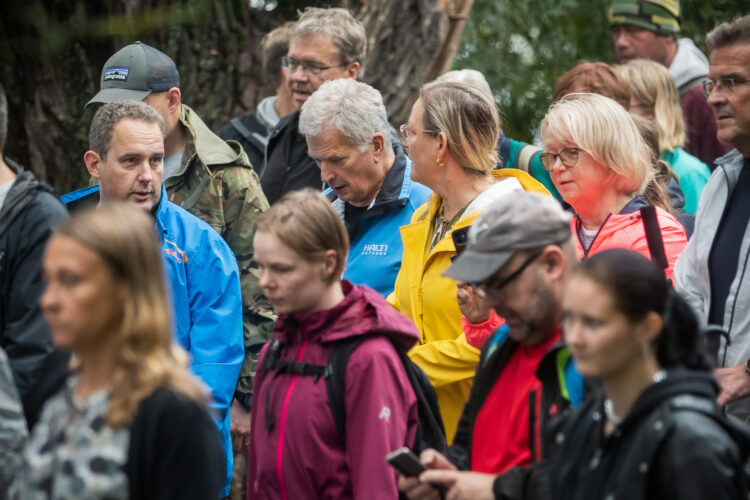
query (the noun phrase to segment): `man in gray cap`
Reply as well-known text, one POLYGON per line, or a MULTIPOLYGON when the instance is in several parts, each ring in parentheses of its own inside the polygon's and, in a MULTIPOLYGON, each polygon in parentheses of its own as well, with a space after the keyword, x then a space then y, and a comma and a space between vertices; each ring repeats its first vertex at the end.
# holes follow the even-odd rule
POLYGON ((259 273, 255 262, 252 241, 256 218, 269 207, 257 176, 240 144, 235 141, 225 141, 214 134, 191 108, 181 102, 180 77, 173 60, 162 52, 144 43, 137 42, 123 48, 108 59, 102 70, 100 83, 101 89, 87 104, 112 102, 131 99, 142 100, 157 110, 163 117, 166 129, 163 184, 166 188, 168 199, 206 222, 220 234, 234 253, 240 271, 243 313, 243 330, 246 356, 232 406, 232 438, 237 451, 246 449, 249 431, 249 408, 252 392, 252 380, 260 348, 270 335, 275 319, 271 306, 258 285, 259 273))
POLYGON ((571 235, 570 217, 552 197, 530 192, 520 193, 497 201, 478 218, 469 231, 467 246, 444 275, 469 283, 475 297, 483 299, 485 308, 493 308, 506 322, 485 341, 470 396, 460 419, 454 441, 444 457, 434 450, 423 451, 420 461, 430 470, 417 478, 400 478, 399 487, 411 499, 431 498, 436 492, 434 485, 443 484, 461 498, 522 498, 551 498, 550 486, 541 450, 549 450, 548 443, 542 442, 543 430, 554 424, 556 418, 581 402, 584 382, 574 368, 568 351, 561 341, 562 301, 566 283, 578 259, 571 235))

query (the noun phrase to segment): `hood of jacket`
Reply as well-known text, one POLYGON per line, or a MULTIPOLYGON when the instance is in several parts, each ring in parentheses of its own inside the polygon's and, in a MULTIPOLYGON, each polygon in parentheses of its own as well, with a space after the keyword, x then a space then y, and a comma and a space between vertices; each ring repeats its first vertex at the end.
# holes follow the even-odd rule
MULTIPOLYGON (((195 152, 202 163, 209 168, 214 165, 227 165, 251 167, 249 159, 239 143, 235 141, 225 141, 213 133, 195 112, 188 106, 182 103, 182 112, 180 118, 180 123, 185 126, 191 138, 195 148, 195 152)), ((183 159, 183 164, 187 163, 183 159)))
POLYGON ((681 93, 684 91, 683 86, 699 78, 705 77, 708 73, 709 67, 708 59, 695 45, 692 40, 685 38, 677 40, 678 48, 669 69, 681 93))
POLYGON ((266 129, 266 136, 269 135, 280 120, 280 119, 274 107, 277 98, 276 94, 272 96, 269 96, 261 100, 256 109, 255 115, 258 120, 266 129))
POLYGON ((419 335, 413 323, 405 316, 394 310, 379 293, 368 287, 353 284, 345 280, 341 282, 345 297, 337 306, 327 310, 301 314, 279 314, 273 336, 284 344, 289 344, 295 342, 294 336, 299 332, 304 337, 318 337, 323 344, 348 338, 365 335, 381 335, 389 338, 394 344, 405 351, 411 348, 419 339, 419 335))

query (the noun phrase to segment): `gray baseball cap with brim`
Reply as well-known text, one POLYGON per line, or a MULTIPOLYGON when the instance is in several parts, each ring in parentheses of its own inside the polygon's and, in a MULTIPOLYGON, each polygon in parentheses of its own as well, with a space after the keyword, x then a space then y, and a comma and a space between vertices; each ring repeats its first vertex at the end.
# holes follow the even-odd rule
POLYGON ((475 221, 469 230, 467 247, 442 275, 467 282, 479 282, 487 279, 505 265, 512 256, 519 251, 540 248, 550 244, 557 244, 567 241, 571 236, 571 217, 553 197, 539 193, 520 191, 501 198, 488 207, 475 221))
POLYGON ((168 90, 173 87, 179 87, 180 81, 178 71, 172 59, 161 51, 141 42, 136 42, 123 48, 108 59, 103 68, 100 79, 100 90, 85 106, 95 103, 109 103, 124 100, 142 100, 153 92, 160 92, 168 90))

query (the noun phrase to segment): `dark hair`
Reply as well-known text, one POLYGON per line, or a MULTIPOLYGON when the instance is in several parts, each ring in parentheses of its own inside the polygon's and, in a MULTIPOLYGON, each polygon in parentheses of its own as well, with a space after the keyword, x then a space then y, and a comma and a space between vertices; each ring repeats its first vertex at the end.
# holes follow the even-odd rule
POLYGON ((596 93, 612 99, 622 105, 625 109, 629 109, 631 92, 629 83, 610 65, 602 62, 595 62, 583 61, 560 77, 556 83, 553 95, 553 103, 571 93, 577 92, 596 93))
POLYGON ((8 112, 7 101, 5 92, 2 83, 0 83, 0 156, 4 150, 5 145, 7 136, 8 112))
POLYGON ((706 45, 710 52, 724 47, 741 43, 750 44, 750 14, 730 22, 725 22, 720 24, 707 34, 705 39, 706 45))
POLYGON ((655 341, 657 360, 662 368, 681 367, 698 370, 707 370, 709 366, 706 358, 699 349, 699 329, 697 320, 689 305, 679 296, 657 268, 645 256, 630 250, 614 249, 601 252, 581 262, 575 273, 586 277, 610 291, 615 307, 631 321, 636 322, 642 319, 650 312, 656 312, 661 315, 664 324, 661 332, 655 341))

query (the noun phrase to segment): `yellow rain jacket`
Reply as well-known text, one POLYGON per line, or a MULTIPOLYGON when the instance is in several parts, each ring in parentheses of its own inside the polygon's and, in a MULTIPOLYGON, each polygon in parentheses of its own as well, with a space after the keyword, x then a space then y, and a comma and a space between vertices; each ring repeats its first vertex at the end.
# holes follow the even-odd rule
MULTIPOLYGON (((428 202, 416 210, 410 224, 400 228, 404 249, 401 269, 396 280, 394 292, 387 299, 400 312, 412 319, 421 334, 420 343, 409 351, 410 358, 424 370, 436 390, 448 444, 452 443, 459 419, 469 395, 480 354, 479 350, 467 343, 461 328, 461 314, 456 301, 457 289, 455 280, 441 275, 449 267, 455 252, 450 230, 430 251, 429 246, 432 237, 434 221, 442 201, 434 192, 428 202)), ((514 191, 525 190, 549 194, 545 187, 524 171, 506 168, 493 171, 493 175, 499 182, 483 192, 469 204, 462 217, 457 221, 452 229, 457 229, 471 225, 484 208, 500 197, 513 195, 514 191)))

